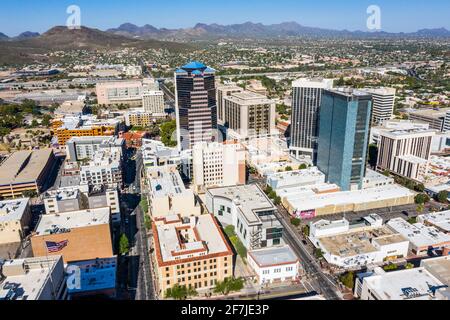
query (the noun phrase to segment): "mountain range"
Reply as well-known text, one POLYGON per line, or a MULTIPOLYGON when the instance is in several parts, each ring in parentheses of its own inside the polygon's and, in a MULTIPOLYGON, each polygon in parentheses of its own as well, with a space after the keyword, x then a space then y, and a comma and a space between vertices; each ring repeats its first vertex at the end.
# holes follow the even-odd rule
POLYGON ((51 51, 75 50, 80 49, 91 51, 109 49, 118 49, 132 47, 143 49, 153 49, 166 48, 174 51, 181 50, 185 50, 191 46, 185 44, 155 40, 132 39, 132 38, 105 32, 100 30, 84 27, 80 29, 68 29, 67 27, 57 26, 40 35, 29 33, 22 34, 21 38, 17 37, 13 40, 9 38, 3 39, 0 44, 0 64, 28 63, 34 61, 39 62, 46 61, 47 57, 43 55, 51 51))
POLYGON ((129 37, 147 39, 168 39, 177 41, 198 40, 207 40, 227 38, 237 39, 242 38, 251 38, 255 39, 274 38, 303 37, 333 37, 356 38, 397 38, 401 37, 414 38, 450 38, 450 31, 444 28, 430 29, 423 29, 416 32, 408 33, 392 33, 381 31, 376 31, 372 32, 362 31, 335 30, 304 26, 296 22, 285 22, 278 24, 265 25, 260 23, 245 22, 247 23, 227 25, 198 23, 193 28, 175 29, 157 28, 151 25, 147 24, 141 27, 128 23, 123 24, 116 28, 106 30, 106 32, 129 37))

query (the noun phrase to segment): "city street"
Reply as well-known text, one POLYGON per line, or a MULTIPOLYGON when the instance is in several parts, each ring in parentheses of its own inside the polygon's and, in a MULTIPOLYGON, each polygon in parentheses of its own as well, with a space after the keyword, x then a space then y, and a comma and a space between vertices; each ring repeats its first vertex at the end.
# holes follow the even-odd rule
POLYGON ((125 261, 127 261, 126 271, 127 282, 127 288, 130 299, 139 300, 154 300, 155 298, 152 273, 150 260, 149 241, 146 234, 144 219, 144 214, 139 204, 141 200, 141 174, 143 166, 141 153, 139 151, 135 154, 136 160, 129 160, 134 156, 129 153, 125 169, 124 167, 129 192, 122 195, 124 213, 123 211, 122 230, 127 236, 130 244, 130 251, 125 261))

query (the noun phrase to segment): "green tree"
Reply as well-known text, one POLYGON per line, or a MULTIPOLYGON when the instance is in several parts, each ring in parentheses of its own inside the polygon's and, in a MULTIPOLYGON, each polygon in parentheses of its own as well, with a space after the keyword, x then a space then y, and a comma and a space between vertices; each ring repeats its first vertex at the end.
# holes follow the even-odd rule
POLYGON ((50 115, 46 114, 45 114, 42 119, 41 124, 42 126, 46 127, 50 127, 52 118, 50 115))
POLYGON ((293 168, 291 166, 287 166, 285 169, 286 173, 287 172, 293 171, 293 168))
POLYGON ((323 258, 324 254, 324 253, 320 248, 316 248, 314 251, 314 256, 318 259, 319 259, 323 258))
POLYGON ((173 135, 176 130, 176 122, 177 121, 173 120, 168 122, 163 123, 160 127, 161 136, 161 140, 164 144, 165 146, 169 147, 173 147, 177 146, 177 141, 174 141, 174 139, 172 139, 173 135))
POLYGON ((422 204, 422 205, 429 202, 430 201, 430 197, 426 194, 422 193, 417 195, 416 195, 415 199, 415 203, 418 204, 422 204))
POLYGON ((281 205, 282 202, 281 197, 277 196, 273 199, 274 204, 277 206, 281 205))
POLYGON ((296 227, 298 227, 300 225, 301 221, 300 219, 296 218, 291 218, 290 222, 292 222, 290 223, 296 227))
POLYGON ((350 271, 340 276, 339 279, 342 283, 345 286, 350 289, 353 289, 354 287, 354 281, 355 277, 354 273, 350 271))
POLYGON ((307 165, 305 164, 301 164, 299 168, 299 170, 303 170, 307 169, 307 165))
POLYGON ((448 196, 448 192, 444 190, 444 191, 439 192, 436 198, 437 201, 441 203, 447 203, 448 196))
POLYGON ((187 286, 180 286, 179 284, 175 284, 172 288, 168 288, 166 291, 165 296, 167 298, 171 298, 177 300, 185 300, 189 297, 198 295, 197 291, 195 289, 186 287, 187 286))
POLYGON ((398 266, 395 264, 391 263, 383 267, 383 270, 386 271, 394 271, 398 269, 398 266))
POLYGON ((244 279, 240 278, 225 278, 224 281, 220 281, 216 283, 214 290, 215 293, 219 293, 224 295, 228 295, 231 292, 236 292, 242 290, 244 287, 244 279))
POLYGON ((416 217, 412 217, 408 219, 408 223, 413 224, 417 223, 417 218, 416 217))
POLYGON ((310 231, 310 227, 307 225, 306 225, 302 228, 302 232, 305 237, 309 236, 310 231))
POLYGON ((119 243, 119 251, 121 255, 125 255, 129 253, 129 246, 130 248, 128 237, 123 233, 120 238, 119 243))
POLYGON ((416 185, 414 189, 418 192, 422 192, 420 193, 424 192, 425 188, 424 184, 420 183, 416 185))
POLYGON ((25 198, 34 198, 38 196, 37 192, 33 190, 27 190, 23 192, 22 195, 25 198))

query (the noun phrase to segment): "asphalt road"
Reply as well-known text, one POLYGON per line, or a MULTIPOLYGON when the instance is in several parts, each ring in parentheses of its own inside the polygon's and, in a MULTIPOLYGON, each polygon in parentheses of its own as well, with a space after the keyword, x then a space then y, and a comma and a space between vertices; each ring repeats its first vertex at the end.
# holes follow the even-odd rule
POLYGON ((151 271, 150 256, 144 220, 144 214, 139 204, 141 199, 141 174, 143 167, 142 155, 139 150, 135 155, 137 160, 130 160, 133 156, 133 154, 128 155, 129 160, 125 164, 125 172, 128 189, 128 193, 123 195, 124 217, 122 220, 122 232, 125 232, 130 242, 130 252, 127 258, 127 288, 131 299, 140 300, 155 300, 152 272, 151 271))

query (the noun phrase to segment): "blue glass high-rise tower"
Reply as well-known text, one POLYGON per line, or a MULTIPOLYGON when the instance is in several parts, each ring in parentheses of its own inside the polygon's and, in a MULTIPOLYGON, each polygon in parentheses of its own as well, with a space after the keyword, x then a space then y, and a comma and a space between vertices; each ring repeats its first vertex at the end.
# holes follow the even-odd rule
POLYGON ((352 190, 362 188, 362 182, 365 175, 371 113, 372 97, 367 93, 352 89, 337 89, 323 91, 320 112, 319 132, 318 145, 317 166, 326 176, 327 181, 338 185, 344 191, 352 190))

